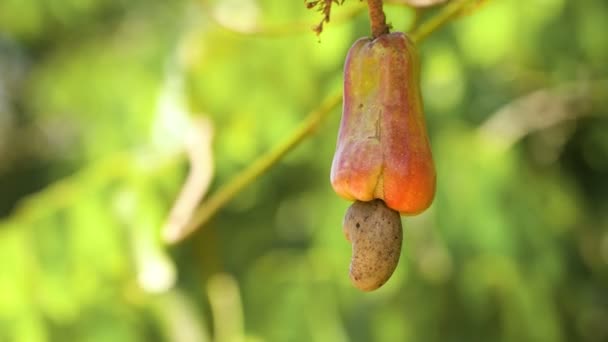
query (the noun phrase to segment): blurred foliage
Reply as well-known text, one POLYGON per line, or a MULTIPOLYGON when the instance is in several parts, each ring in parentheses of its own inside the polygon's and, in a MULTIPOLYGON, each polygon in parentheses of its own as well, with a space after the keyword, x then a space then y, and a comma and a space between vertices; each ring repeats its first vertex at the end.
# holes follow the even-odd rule
MULTIPOLYGON (((423 94, 438 174, 438 195, 429 212, 404 220, 405 242, 400 265, 392 278, 382 289, 365 295, 352 287, 347 279, 350 249, 340 229, 347 202, 334 195, 327 180, 339 121, 339 109, 314 135, 237 197, 192 238, 174 247, 163 246, 159 234, 189 167, 181 137, 191 121, 204 116, 213 121, 214 176, 211 193, 280 141, 327 95, 341 88, 341 70, 345 53, 354 40, 369 33, 366 14, 352 10, 359 2, 349 1, 331 13, 360 13, 328 24, 319 39, 307 28, 320 20, 318 14, 305 9, 302 1, 266 0, 176 1, 0 0, 0 290, 0 341, 608 341, 608 39, 608 3, 602 0, 569 1, 563 0, 491 1, 429 36, 421 45, 423 94), (576 85, 577 93, 553 91, 565 84, 576 85), (542 125, 561 112, 552 125, 542 125)), ((407 30, 415 16, 411 9, 394 5, 385 8, 395 30, 407 30)), ((432 8, 421 16, 424 21, 437 11, 432 8)))

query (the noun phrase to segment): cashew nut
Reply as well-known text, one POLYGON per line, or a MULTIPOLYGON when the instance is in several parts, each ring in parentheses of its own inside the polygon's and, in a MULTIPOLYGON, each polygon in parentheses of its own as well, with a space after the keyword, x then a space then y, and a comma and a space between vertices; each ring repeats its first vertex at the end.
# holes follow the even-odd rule
POLYGON ((399 213, 387 207, 381 199, 367 202, 356 201, 347 210, 343 224, 343 230, 346 237, 352 244, 352 257, 350 267, 350 278, 353 285, 363 291, 371 291, 380 287, 390 278, 398 263, 400 255, 402 240, 402 227, 399 213))

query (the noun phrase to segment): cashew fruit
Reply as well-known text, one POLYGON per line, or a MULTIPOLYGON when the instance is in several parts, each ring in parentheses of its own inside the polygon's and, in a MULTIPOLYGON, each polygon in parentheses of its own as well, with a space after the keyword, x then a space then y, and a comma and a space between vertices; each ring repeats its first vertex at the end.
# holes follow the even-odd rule
POLYGON ((369 201, 381 198, 389 208, 406 215, 417 214, 429 207, 434 197, 436 177, 425 121, 419 82, 419 59, 414 44, 404 33, 394 32, 373 38, 362 38, 356 41, 349 51, 344 65, 344 88, 343 109, 336 149, 331 168, 331 182, 336 194, 350 200, 369 201))

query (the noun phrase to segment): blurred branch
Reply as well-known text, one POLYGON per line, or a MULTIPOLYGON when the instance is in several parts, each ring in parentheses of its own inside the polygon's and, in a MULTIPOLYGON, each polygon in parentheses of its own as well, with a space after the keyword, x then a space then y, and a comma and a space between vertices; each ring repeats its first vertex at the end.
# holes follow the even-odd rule
POLYGON ((227 274, 218 274, 211 277, 207 284, 207 290, 211 311, 213 316, 214 334, 214 341, 219 342, 235 342, 244 341, 244 332, 243 313, 240 292, 237 281, 231 276, 227 274))
POLYGON ((589 81, 583 80, 568 83, 552 88, 538 90, 514 100, 504 106, 489 117, 478 129, 483 136, 501 143, 505 150, 509 148, 523 137, 536 131, 542 130, 569 120, 574 120, 589 113, 597 105, 596 101, 605 101, 605 95, 608 91, 608 80, 589 81))
POLYGON ((423 8, 414 8, 413 11, 414 11, 412 20, 409 24, 408 28, 405 32, 410 32, 414 31, 416 27, 418 27, 420 20, 425 9, 423 8))
POLYGON ((411 38, 416 42, 420 42, 451 20, 457 17, 461 14, 474 3, 478 3, 478 0, 455 0, 442 8, 441 12, 426 22, 421 25, 411 34, 411 38))
POLYGON ((183 293, 178 290, 172 290, 168 292, 154 297, 151 308, 159 323, 163 336, 168 341, 193 342, 204 342, 211 341, 205 318, 200 316, 195 303, 183 293))
POLYGON ((184 143, 190 163, 190 169, 187 176, 181 191, 176 200, 162 231, 165 240, 172 241, 183 234, 182 232, 191 218, 198 204, 207 191, 212 179, 213 171, 213 155, 211 147, 212 129, 211 122, 205 118, 199 118, 192 121, 192 125, 188 130, 185 136, 184 143))
MULTIPOLYGON (((298 129, 279 146, 259 158, 247 168, 238 174, 200 205, 190 221, 184 228, 179 236, 165 236, 165 241, 169 243, 176 243, 182 240, 194 232, 204 224, 248 185, 262 175, 302 141, 314 132, 319 125, 340 102, 342 97, 341 93, 326 98, 317 109, 312 111, 298 129)), ((454 2, 445 7, 443 11, 412 33, 413 39, 417 44, 447 23, 465 7, 471 4, 470 0, 454 2)))
POLYGON ((6 221, 0 221, 0 229, 4 222, 9 222, 21 224, 31 224, 37 219, 51 212, 69 207, 75 201, 81 197, 86 197, 88 192, 94 191, 98 187, 120 178, 136 169, 144 177, 153 177, 164 172, 169 168, 174 167, 181 160, 178 155, 164 156, 151 163, 147 162, 145 167, 139 167, 139 159, 150 154, 149 150, 143 150, 136 153, 132 151, 122 151, 91 165, 62 180, 57 181, 38 192, 21 200, 14 212, 6 221))
POLYGON ((227 184, 222 187, 206 201, 202 203, 187 226, 183 229, 180 236, 173 236, 168 242, 174 243, 186 237, 207 221, 221 208, 225 205, 238 193, 245 187, 265 172, 302 141, 316 130, 319 125, 340 102, 342 98, 341 94, 337 94, 327 98, 318 108, 310 113, 308 117, 296 131, 284 142, 257 160, 247 168, 237 175, 227 184))
POLYGON ((388 4, 394 4, 403 5, 416 8, 430 7, 442 4, 448 1, 449 0, 386 0, 385 2, 388 4))

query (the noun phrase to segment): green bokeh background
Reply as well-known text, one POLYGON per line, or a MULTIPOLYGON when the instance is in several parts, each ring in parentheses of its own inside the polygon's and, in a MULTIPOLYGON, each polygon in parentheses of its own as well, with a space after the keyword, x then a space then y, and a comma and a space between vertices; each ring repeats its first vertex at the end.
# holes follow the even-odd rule
MULTIPOLYGON (((348 204, 332 192, 328 177, 341 112, 336 108, 319 129, 273 168, 251 184, 190 239, 174 247, 163 246, 159 234, 187 172, 189 163, 180 143, 190 121, 207 116, 213 125, 214 192, 261 155, 286 139, 310 111, 341 88, 343 59, 351 43, 369 32, 366 12, 344 19, 359 3, 353 0, 333 9, 333 20, 318 39, 308 28, 320 20, 319 13, 306 10, 302 1, 268 0, 179 1, 65 0, 0 0, 0 341, 588 341, 608 341, 608 2, 601 0, 492 0, 433 33, 420 45, 422 89, 438 177, 436 200, 423 215, 404 218, 404 245, 399 266, 388 284, 373 293, 361 293, 348 280, 350 249, 340 228, 348 204), (221 25, 250 33, 238 34, 221 25)), ((407 30, 415 16, 410 9, 392 4, 385 9, 394 30, 407 30)), ((423 22, 438 12, 430 9, 422 15, 423 22)))

